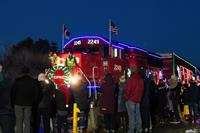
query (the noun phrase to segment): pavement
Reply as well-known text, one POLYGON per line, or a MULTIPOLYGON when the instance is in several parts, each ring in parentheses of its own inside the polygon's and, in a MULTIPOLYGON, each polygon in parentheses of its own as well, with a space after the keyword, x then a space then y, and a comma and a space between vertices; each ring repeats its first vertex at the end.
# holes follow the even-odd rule
MULTIPOLYGON (((187 130, 191 130, 192 128, 192 130, 196 129, 199 130, 199 132, 195 132, 196 133, 200 133, 200 129, 200 125, 185 124, 180 124, 178 125, 166 125, 158 127, 153 130, 153 133, 186 133, 187 130)), ((189 132, 189 133, 193 133, 194 132, 189 132)))

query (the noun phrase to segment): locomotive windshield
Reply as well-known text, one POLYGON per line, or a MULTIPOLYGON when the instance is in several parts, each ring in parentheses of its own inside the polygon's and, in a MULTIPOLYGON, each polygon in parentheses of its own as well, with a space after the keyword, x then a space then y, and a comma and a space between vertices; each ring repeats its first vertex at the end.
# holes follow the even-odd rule
POLYGON ((74 47, 74 52, 78 53, 82 53, 95 54, 99 54, 99 47, 76 47, 75 49, 74 47))

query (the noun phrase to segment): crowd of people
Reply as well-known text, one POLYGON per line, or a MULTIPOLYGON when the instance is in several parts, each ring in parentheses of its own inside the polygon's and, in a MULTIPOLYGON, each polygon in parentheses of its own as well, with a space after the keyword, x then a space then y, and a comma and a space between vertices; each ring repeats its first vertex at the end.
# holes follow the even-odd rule
POLYGON ((155 127, 164 125, 169 124, 187 124, 185 123, 198 124, 198 119, 197 119, 200 113, 200 85, 196 79, 193 76, 188 83, 181 82, 176 75, 172 75, 170 80, 166 80, 160 79, 157 83, 155 75, 151 74, 147 74, 144 68, 138 70, 135 68, 131 68, 131 76, 126 78, 126 75, 122 75, 117 84, 114 82, 111 74, 106 74, 105 82, 102 86, 101 90, 100 103, 100 112, 104 114, 105 132, 108 133, 113 133, 117 131, 122 132, 134 133, 135 132, 139 133, 146 132, 152 132, 155 127))
POLYGON ((100 113, 99 117, 95 117, 96 121, 100 121, 97 126, 96 132, 114 133, 118 132, 127 133, 125 132, 132 133, 152 132, 156 126, 163 125, 167 123, 176 124, 180 124, 187 121, 193 124, 197 123, 197 119, 200 113, 200 87, 193 77, 190 81, 189 84, 180 82, 176 75, 172 75, 170 80, 165 80, 161 79, 157 82, 154 74, 146 74, 145 68, 138 69, 134 67, 130 68, 131 74, 129 78, 125 73, 120 77, 118 83, 110 72, 106 74, 99 90, 99 96, 96 101, 88 96, 87 84, 81 79, 81 74, 77 74, 80 78, 77 84, 73 85, 69 88, 64 84, 59 86, 59 89, 55 89, 55 85, 49 80, 47 80, 47 76, 43 73, 39 74, 37 79, 32 78, 29 74, 29 68, 23 67, 20 75, 11 86, 11 90, 9 93, 11 98, 5 102, 4 97, 4 93, 6 89, 4 79, 2 73, 2 65, 0 65, 0 126, 3 133, 39 133, 42 129, 44 133, 56 132, 55 133, 69 132, 72 127, 73 103, 77 103, 78 107, 80 110, 84 119, 80 120, 79 127, 83 132, 87 132, 87 129, 94 123, 89 120, 91 108, 90 103, 95 103, 96 111, 100 113), (9 101, 11 106, 9 108, 8 106, 9 101), (102 132, 101 127, 104 129, 102 132))

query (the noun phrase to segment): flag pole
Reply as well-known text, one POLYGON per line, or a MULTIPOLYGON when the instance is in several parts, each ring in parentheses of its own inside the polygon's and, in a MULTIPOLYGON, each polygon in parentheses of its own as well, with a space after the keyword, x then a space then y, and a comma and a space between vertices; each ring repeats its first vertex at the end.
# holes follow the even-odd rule
POLYGON ((111 19, 109 19, 109 44, 110 42, 109 47, 109 55, 112 56, 112 34, 111 29, 112 31, 111 26, 111 19))
POLYGON ((63 23, 62 28, 62 41, 61 48, 61 52, 64 53, 64 27, 65 25, 63 23))
POLYGON ((111 36, 112 38, 111 33, 111 19, 109 19, 109 42, 111 46, 111 36))

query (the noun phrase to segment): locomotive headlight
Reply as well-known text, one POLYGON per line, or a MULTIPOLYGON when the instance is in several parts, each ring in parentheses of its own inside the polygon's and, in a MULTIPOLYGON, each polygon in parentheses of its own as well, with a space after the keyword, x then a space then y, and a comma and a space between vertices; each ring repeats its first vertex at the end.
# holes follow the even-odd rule
POLYGON ((77 75, 71 76, 69 80, 71 85, 77 85, 81 79, 81 76, 76 74, 77 75))

